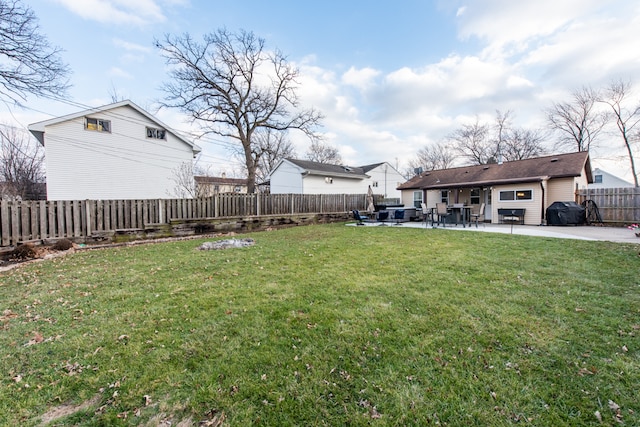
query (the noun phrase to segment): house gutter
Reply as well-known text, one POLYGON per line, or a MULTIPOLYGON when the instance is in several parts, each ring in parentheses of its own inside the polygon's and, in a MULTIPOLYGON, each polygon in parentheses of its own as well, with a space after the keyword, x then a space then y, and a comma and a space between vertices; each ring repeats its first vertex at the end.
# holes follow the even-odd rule
POLYGON ((546 198, 545 191, 545 184, 548 180, 544 180, 540 182, 540 187, 542 192, 541 209, 541 220, 540 225, 544 225, 545 217, 545 202, 546 198))
MULTIPOLYGON (((517 178, 498 180, 477 181, 461 182, 443 183, 435 185, 427 185, 422 187, 418 187, 426 190, 437 189, 446 189, 455 187, 458 188, 471 188, 475 187, 496 185, 505 184, 513 184, 522 183, 539 182, 547 178, 545 177, 528 177, 524 178, 517 178)), ((408 189, 407 187, 402 189, 408 189)))

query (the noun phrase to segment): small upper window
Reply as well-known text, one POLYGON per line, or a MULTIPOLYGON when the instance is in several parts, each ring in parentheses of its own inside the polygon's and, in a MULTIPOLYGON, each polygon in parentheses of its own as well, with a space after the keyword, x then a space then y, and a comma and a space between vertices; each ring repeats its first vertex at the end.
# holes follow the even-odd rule
POLYGON ((162 129, 153 128, 147 127, 146 130, 146 134, 147 138, 162 139, 166 139, 166 130, 162 129))
POLYGON ((85 117, 85 129, 103 132, 111 132, 110 121, 96 118, 85 117))
POLYGON ((595 175, 594 178, 594 183, 602 183, 603 181, 603 177, 600 173, 599 175, 595 175))

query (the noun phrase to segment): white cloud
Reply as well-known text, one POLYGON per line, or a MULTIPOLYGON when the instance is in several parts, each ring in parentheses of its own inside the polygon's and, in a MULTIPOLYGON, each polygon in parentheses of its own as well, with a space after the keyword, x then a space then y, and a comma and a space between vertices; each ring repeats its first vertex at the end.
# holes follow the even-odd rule
POLYGON ((164 22, 166 18, 159 4, 154 0, 56 0, 61 4, 74 13, 85 19, 110 24, 130 24, 138 26, 142 26, 164 22))
POLYGON ((356 69, 352 66, 348 71, 343 74, 342 79, 342 83, 349 85, 362 89, 369 87, 375 84, 375 79, 380 73, 379 71, 368 67, 361 69, 356 69))
POLYGON ((112 40, 115 46, 131 52, 145 53, 149 53, 152 49, 150 47, 144 46, 139 44, 126 41, 121 39, 116 38, 112 40))

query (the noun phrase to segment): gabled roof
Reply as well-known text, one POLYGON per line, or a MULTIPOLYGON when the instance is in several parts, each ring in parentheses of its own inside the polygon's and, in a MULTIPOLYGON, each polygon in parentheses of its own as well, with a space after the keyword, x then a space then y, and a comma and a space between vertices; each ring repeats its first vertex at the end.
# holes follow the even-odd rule
POLYGON ((379 162, 381 163, 378 163, 362 166, 361 167, 365 173, 366 173, 384 164, 384 162, 379 162))
POLYGON ((588 183, 593 182, 588 152, 576 152, 578 153, 561 154, 496 164, 477 165, 430 171, 425 172, 400 185, 397 189, 441 189, 455 187, 470 187, 529 182, 537 182, 553 178, 578 177, 586 170, 588 183))
POLYGON ((369 178, 362 167, 356 167, 340 165, 327 164, 316 162, 287 158, 285 160, 304 170, 305 175, 319 175, 335 177, 349 178, 362 179, 369 178))
POLYGON ((122 107, 127 106, 135 110, 160 127, 170 133, 193 149, 194 154, 198 153, 202 150, 196 145, 179 134, 168 126, 146 111, 129 100, 125 100, 119 102, 85 110, 67 115, 58 117, 35 123, 29 125, 28 129, 43 146, 44 144, 44 136, 46 126, 53 125, 81 117, 101 114, 108 116, 110 110, 122 107))

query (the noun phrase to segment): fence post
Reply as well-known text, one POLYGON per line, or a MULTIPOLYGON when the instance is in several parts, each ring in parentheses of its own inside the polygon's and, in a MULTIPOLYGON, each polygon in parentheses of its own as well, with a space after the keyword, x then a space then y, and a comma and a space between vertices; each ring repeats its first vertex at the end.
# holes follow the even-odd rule
POLYGON ((5 200, 0 200, 0 218, 1 224, 0 222, 1 240, 2 246, 8 246, 10 243, 11 232, 10 231, 10 220, 8 202, 5 200))
POLYGON ((157 200, 158 204, 158 222, 161 224, 165 223, 164 222, 164 207, 161 199, 159 199, 157 200))
POLYGON ((44 239, 48 237, 48 233, 47 208, 47 201, 41 200, 39 203, 39 234, 41 239, 44 239))
POLYGON ((92 232, 91 217, 92 205, 94 204, 89 200, 85 200, 84 208, 85 210, 86 226, 85 237, 86 237, 90 236, 92 232))

